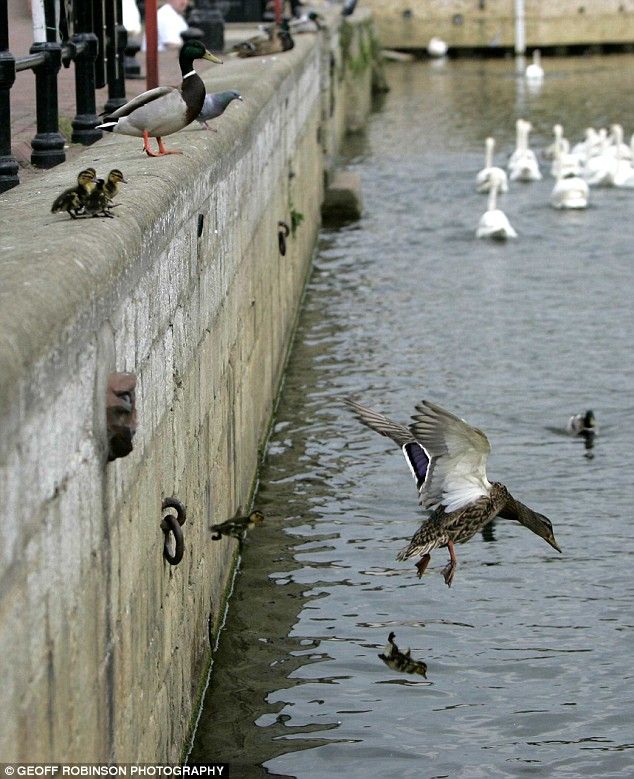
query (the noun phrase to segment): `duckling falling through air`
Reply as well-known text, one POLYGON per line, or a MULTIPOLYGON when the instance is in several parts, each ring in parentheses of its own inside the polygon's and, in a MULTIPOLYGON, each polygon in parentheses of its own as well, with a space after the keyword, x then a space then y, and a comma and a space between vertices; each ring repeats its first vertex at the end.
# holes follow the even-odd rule
POLYGON ((560 553, 550 520, 514 499, 503 484, 489 481, 486 474, 486 466, 490 445, 484 433, 427 400, 416 405, 416 413, 409 427, 394 422, 378 412, 349 399, 344 399, 359 421, 376 432, 393 440, 402 450, 417 485, 420 505, 434 512, 421 526, 409 543, 396 557, 401 561, 420 554, 416 567, 420 579, 430 560, 430 552, 437 548, 448 547, 451 562, 442 570, 446 585, 451 586, 457 563, 453 544, 466 542, 494 518, 515 520, 542 538, 560 553))
POLYGON ((423 662, 411 658, 409 647, 405 652, 401 652, 395 642, 395 632, 390 632, 387 643, 383 651, 378 657, 390 668, 397 671, 410 674, 419 674, 426 678, 427 665, 423 662))
POLYGON ((223 536, 229 536, 235 538, 242 543, 246 531, 263 522, 265 516, 259 511, 255 510, 246 516, 240 516, 239 509, 237 515, 222 523, 210 526, 212 533, 212 540, 219 540, 223 536))
POLYGON ((83 211, 91 193, 95 188, 97 183, 96 178, 96 170, 93 168, 88 168, 83 170, 78 174, 76 186, 64 190, 54 201, 51 208, 51 213, 56 213, 66 211, 72 219, 76 219, 83 211))

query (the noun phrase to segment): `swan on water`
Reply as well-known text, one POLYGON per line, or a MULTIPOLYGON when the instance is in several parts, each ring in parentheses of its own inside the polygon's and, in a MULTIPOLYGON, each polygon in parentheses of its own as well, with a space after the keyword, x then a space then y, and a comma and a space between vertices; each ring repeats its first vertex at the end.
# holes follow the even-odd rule
POLYGON ((552 206, 557 209, 582 209, 587 208, 589 196, 589 188, 587 182, 578 175, 571 173, 567 173, 558 177, 551 194, 550 202, 552 206))
POLYGON ((529 122, 522 120, 518 120, 517 125, 517 147, 510 160, 508 167, 510 180, 528 182, 542 179, 537 159, 533 151, 528 148, 528 137, 529 133, 532 128, 529 122))
POLYGON ((489 193, 488 200, 487 210, 480 219, 476 232, 476 238, 484 238, 502 241, 511 238, 516 238, 517 234, 511 225, 505 214, 501 210, 497 208, 497 195, 501 181, 499 177, 493 176, 489 193))
POLYGON ((602 136, 602 153, 593 157, 587 161, 584 171, 584 177, 590 186, 596 186, 634 188, 634 170, 629 159, 622 159, 621 155, 624 145, 622 141, 623 131, 621 125, 614 125, 613 130, 615 141, 613 151, 610 147, 609 141, 604 130, 602 136))
POLYGON ((533 62, 525 69, 525 78, 535 81, 544 79, 544 71, 541 65, 541 54, 539 49, 535 49, 533 52, 533 62))
POLYGON ((443 57, 447 54, 448 46, 446 42, 441 39, 437 37, 432 37, 429 42, 427 46, 427 51, 430 57, 443 57))
POLYGON ((493 165, 493 155, 495 144, 494 138, 488 137, 485 141, 485 167, 477 174, 476 181, 476 188, 478 192, 483 193, 489 192, 492 179, 496 177, 499 178, 499 191, 503 193, 508 192, 508 181, 506 173, 503 169, 493 165))

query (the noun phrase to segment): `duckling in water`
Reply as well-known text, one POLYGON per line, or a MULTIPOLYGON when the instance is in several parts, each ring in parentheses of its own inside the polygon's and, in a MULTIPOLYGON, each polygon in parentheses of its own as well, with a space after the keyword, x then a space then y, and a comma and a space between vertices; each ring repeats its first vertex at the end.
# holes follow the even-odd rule
POLYGON ((594 414, 592 410, 587 410, 586 412, 571 416, 567 423, 566 429, 569 434, 582 437, 584 440, 586 449, 591 449, 594 445, 594 440, 598 432, 598 428, 594 414))
POLYGON ((264 515, 259 511, 255 510, 246 516, 240 516, 239 513, 234 517, 222 523, 210 526, 212 533, 212 540, 218 540, 223 536, 229 536, 235 538, 241 542, 246 531, 261 523, 264 519, 264 515))
POLYGON ((421 661, 415 660, 410 657, 410 649, 408 648, 405 652, 401 652, 395 642, 395 633, 391 632, 388 637, 388 642, 385 646, 383 653, 378 655, 381 660, 392 669, 400 672, 412 674, 419 674, 426 678, 427 665, 421 661))
POLYGON ((100 179, 98 180, 94 189, 90 194, 85 205, 85 215, 95 217, 100 216, 112 218, 115 216, 109 211, 117 205, 112 203, 113 199, 118 193, 120 183, 128 183, 119 169, 114 169, 110 171, 106 180, 100 179))
POLYGON ((83 170, 78 174, 76 186, 66 189, 57 197, 52 205, 51 212, 56 213, 62 211, 66 211, 74 220, 82 212, 91 193, 95 188, 97 183, 96 178, 96 170, 93 168, 88 168, 83 170))

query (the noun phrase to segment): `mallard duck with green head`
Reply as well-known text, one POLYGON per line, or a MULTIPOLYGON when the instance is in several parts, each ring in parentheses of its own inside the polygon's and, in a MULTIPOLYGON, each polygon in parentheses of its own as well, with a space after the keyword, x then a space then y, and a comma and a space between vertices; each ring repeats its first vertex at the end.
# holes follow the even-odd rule
POLYGON ((420 554, 416 567, 420 579, 430 560, 430 552, 437 548, 447 547, 451 559, 443 572, 446 585, 451 586, 457 564, 454 545, 466 542, 496 517, 517 521, 541 537, 557 551, 562 552, 555 539, 551 522, 548 518, 515 500, 503 484, 489 481, 486 474, 486 464, 490 446, 485 433, 427 400, 417 404, 413 422, 408 427, 394 422, 377 412, 347 398, 347 404, 361 423, 392 440, 401 448, 417 484, 421 506, 433 512, 414 535, 408 546, 399 552, 397 560, 405 560, 420 554))
POLYGON ((177 150, 167 150, 162 142, 162 137, 178 132, 197 118, 203 106, 206 92, 204 83, 193 67, 193 61, 200 58, 220 65, 223 61, 207 50, 199 40, 193 39, 186 42, 181 49, 179 56, 179 64, 183 78, 180 87, 160 86, 145 92, 131 100, 123 106, 107 116, 100 128, 110 132, 119 133, 143 138, 143 150, 152 157, 181 153, 177 150), (153 152, 149 145, 149 137, 156 137, 158 144, 158 153, 153 152))
POLYGON ((83 211, 86 203, 97 184, 96 175, 96 170, 93 168, 88 168, 81 171, 78 175, 76 185, 65 190, 56 198, 51 207, 51 213, 66 211, 73 220, 83 211))

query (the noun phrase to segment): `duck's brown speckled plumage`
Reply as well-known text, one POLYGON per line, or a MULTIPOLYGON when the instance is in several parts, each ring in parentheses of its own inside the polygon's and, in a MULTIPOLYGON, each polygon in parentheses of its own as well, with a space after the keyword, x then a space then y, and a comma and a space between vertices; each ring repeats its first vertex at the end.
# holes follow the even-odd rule
POLYGON ((487 481, 486 462, 491 447, 485 434, 454 415, 426 400, 418 404, 409 427, 393 422, 378 412, 346 398, 346 403, 361 423, 394 441, 402 450, 417 484, 421 506, 433 512, 414 535, 408 545, 398 555, 399 561, 421 554, 416 567, 420 578, 430 561, 430 551, 440 547, 448 547, 451 563, 442 571, 447 585, 451 586, 457 563, 453 544, 466 542, 496 517, 515 520, 541 537, 554 548, 560 551, 549 519, 514 499, 502 483, 487 481))
POLYGON ((447 546, 448 543, 461 544, 469 541, 472 537, 501 512, 512 498, 504 485, 494 482, 489 496, 480 498, 471 504, 465 507, 447 514, 442 508, 436 509, 430 518, 424 522, 412 538, 408 546, 399 552, 397 560, 405 560, 417 554, 423 555, 430 552, 434 549, 447 546))

